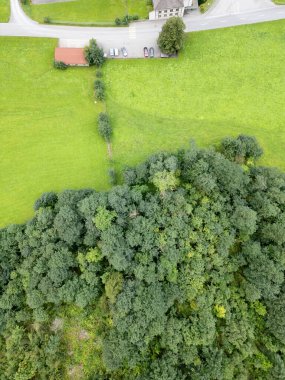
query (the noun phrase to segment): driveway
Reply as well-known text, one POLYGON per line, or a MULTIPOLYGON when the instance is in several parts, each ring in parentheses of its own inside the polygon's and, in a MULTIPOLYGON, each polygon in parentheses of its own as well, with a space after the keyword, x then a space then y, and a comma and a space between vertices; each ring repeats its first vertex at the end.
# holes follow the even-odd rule
MULTIPOLYGON (((57 38, 61 40, 61 46, 67 46, 80 47, 86 45, 91 38, 95 38, 106 52, 111 47, 115 47, 119 48, 125 46, 129 53, 129 58, 136 58, 143 57, 143 46, 153 46, 157 54, 158 52, 156 41, 164 21, 163 20, 149 21, 149 20, 132 23, 129 28, 103 27, 83 27, 48 25, 42 25, 30 19, 23 11, 18 0, 10 0, 11 10, 11 14, 10 23, 0 23, 0 36, 18 36, 41 37, 57 38)), ((276 6, 269 0, 216 0, 216 2, 211 10, 202 15, 195 11, 184 17, 187 32, 215 29, 234 26, 281 19, 285 19, 285 6, 276 6)))
POLYGON ((255 11, 272 9, 278 7, 270 0, 216 0, 212 8, 206 13, 207 17, 214 17, 227 16, 237 14, 241 14, 255 11))

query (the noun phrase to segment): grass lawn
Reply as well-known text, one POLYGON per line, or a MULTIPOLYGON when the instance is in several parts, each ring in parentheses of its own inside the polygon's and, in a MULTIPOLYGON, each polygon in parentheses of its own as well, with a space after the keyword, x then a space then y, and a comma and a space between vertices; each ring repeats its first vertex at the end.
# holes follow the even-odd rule
POLYGON ((127 14, 133 15, 136 14, 140 16, 140 18, 146 18, 148 15, 148 8, 146 0, 74 0, 76 1, 49 4, 31 5, 24 6, 25 10, 30 17, 42 23, 45 17, 49 17, 54 22, 59 21, 88 23, 96 22, 104 24, 105 23, 114 23, 115 18, 122 17, 127 14))
POLYGON ((0 0, 0 22, 7 22, 9 21, 10 13, 10 4, 9 0, 0 0))
POLYGON ((187 146, 190 139, 194 139, 201 146, 218 143, 225 136, 243 134, 255 135, 266 152, 261 164, 278 166, 285 170, 285 72, 284 68, 285 56, 285 20, 275 22, 193 33, 188 36, 185 49, 178 59, 158 60, 147 59, 111 61, 107 63, 105 71, 108 92, 107 105, 114 126, 114 158, 119 168, 125 164, 137 164, 151 153, 161 150, 175 150, 182 146, 187 146))
POLYGON ((280 5, 285 5, 285 0, 273 0, 275 4, 280 5))
POLYGON ((0 38, 0 81, 1 85, 0 102, 0 226, 12 223, 26 221, 33 213, 32 207, 36 199, 45 191, 93 187, 104 190, 108 184, 107 170, 108 166, 106 145, 98 135, 96 123, 99 106, 94 104, 93 87, 95 72, 90 68, 71 68, 65 71, 55 70, 52 65, 54 49, 57 40, 18 38, 0 38))

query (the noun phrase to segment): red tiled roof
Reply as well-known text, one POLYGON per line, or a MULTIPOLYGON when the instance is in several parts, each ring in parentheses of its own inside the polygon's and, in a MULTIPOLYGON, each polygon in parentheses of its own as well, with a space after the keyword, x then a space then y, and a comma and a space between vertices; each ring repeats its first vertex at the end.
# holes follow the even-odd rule
POLYGON ((88 64, 84 56, 84 49, 82 48, 56 48, 55 51, 55 61, 61 61, 68 65, 88 65, 88 64))

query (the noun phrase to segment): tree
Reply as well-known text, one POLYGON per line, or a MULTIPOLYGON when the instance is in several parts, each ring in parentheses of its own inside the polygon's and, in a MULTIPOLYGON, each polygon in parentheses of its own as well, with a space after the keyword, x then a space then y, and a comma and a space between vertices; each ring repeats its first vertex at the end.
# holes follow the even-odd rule
POLYGON ((221 150, 224 155, 229 159, 238 163, 243 164, 248 164, 250 160, 255 161, 262 156, 263 152, 262 148, 259 145, 255 137, 242 135, 240 135, 236 138, 228 137, 222 140, 221 146, 221 150))
POLYGON ((103 101, 105 98, 105 86, 102 80, 98 79, 96 79, 94 83, 95 95, 96 99, 100 101, 103 101))
MULTIPOLYGON (((79 343, 80 356, 74 356, 83 363, 85 378, 105 380, 177 380, 284 379, 285 308, 285 211, 284 204, 285 175, 275 169, 250 165, 247 170, 213 149, 200 149, 192 144, 190 148, 174 153, 157 153, 136 167, 127 169, 124 184, 102 192, 92 190, 64 191, 58 194, 46 193, 35 203, 35 216, 27 223, 17 226, 13 225, 0 230, 0 372, 4 380, 13 379, 62 379, 67 372, 66 363, 72 363, 73 355, 66 359, 66 350, 60 335, 50 328, 56 317, 71 318, 77 329, 90 329, 90 344, 79 343), (86 346, 90 353, 85 358, 86 346), (82 318, 77 324, 78 313, 82 318)), ((74 338, 70 344, 69 318, 63 340, 74 350, 74 338)), ((245 136, 242 141, 246 141, 245 157, 252 156, 251 144, 245 136)), ((104 113, 101 122, 109 124, 104 113)), ((103 133, 108 142, 111 135, 103 133)))
POLYGON ((100 113, 98 117, 98 130, 100 135, 104 138, 107 143, 108 152, 110 159, 112 156, 111 140, 112 132, 112 128, 110 123, 110 119, 107 113, 100 113))
POLYGON ((95 39, 91 39, 88 47, 86 47, 84 51, 85 57, 90 66, 94 65, 97 67, 101 67, 104 63, 105 61, 104 52, 102 48, 98 47, 97 43, 95 39))
POLYGON ((160 49, 163 53, 171 55, 171 54, 175 54, 182 49, 184 40, 184 35, 185 25, 183 21, 180 17, 172 17, 166 21, 166 22, 163 26, 158 39, 158 45, 160 49))
POLYGON ((110 143, 111 138, 112 134, 112 130, 110 122, 110 119, 107 113, 100 113, 98 117, 98 130, 100 135, 104 138, 107 143, 110 143))

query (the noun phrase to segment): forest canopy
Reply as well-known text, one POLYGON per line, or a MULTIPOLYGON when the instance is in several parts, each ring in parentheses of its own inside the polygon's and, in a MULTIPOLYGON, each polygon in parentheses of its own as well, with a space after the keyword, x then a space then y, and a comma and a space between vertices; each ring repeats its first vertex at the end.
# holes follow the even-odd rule
POLYGON ((124 184, 105 192, 86 190, 44 194, 36 201, 34 218, 23 225, 11 225, 0 231, 1 252, 0 303, 0 366, 1 380, 56 379, 70 378, 70 365, 73 359, 64 330, 60 328, 59 313, 71 307, 77 307, 88 322, 90 365, 83 365, 81 378, 99 380, 176 380, 285 379, 285 279, 285 175, 276 169, 257 166, 254 161, 263 153, 255 139, 245 136, 236 138, 224 140, 219 149, 199 149, 192 143, 189 149, 173 153, 158 153, 134 168, 127 168, 124 173, 124 184))

